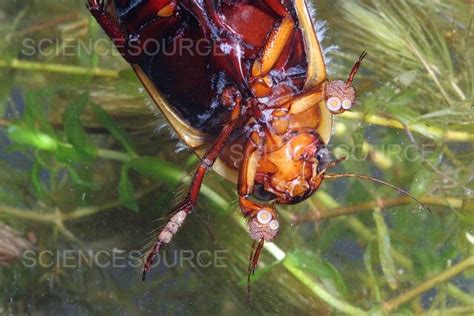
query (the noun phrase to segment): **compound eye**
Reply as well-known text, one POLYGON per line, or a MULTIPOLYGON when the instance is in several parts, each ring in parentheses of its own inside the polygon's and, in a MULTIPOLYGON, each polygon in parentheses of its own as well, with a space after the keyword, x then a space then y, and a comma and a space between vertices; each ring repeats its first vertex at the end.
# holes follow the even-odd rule
POLYGON ((340 98, 336 97, 331 97, 327 100, 327 104, 326 102, 328 109, 332 112, 337 112, 341 110, 342 104, 340 98))
POLYGON ((352 102, 348 99, 344 99, 342 102, 342 108, 346 110, 349 110, 352 106, 352 102))
POLYGON ((272 220, 272 216, 270 212, 266 210, 260 210, 257 215, 257 219, 260 224, 267 224, 271 222, 272 220))
POLYGON ((277 230, 279 227, 279 222, 276 220, 272 220, 269 225, 269 227, 273 230, 277 230))
POLYGON ((318 173, 322 171, 324 169, 331 163, 332 159, 331 154, 327 148, 323 147, 318 152, 316 156, 318 163, 317 169, 318 173))

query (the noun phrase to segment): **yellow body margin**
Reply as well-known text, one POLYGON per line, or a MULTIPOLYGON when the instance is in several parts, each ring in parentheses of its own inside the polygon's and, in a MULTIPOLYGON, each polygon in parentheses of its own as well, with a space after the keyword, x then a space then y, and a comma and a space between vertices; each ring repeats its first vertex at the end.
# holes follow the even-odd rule
MULTIPOLYGON (((305 90, 310 90, 324 84, 322 91, 326 91, 325 87, 327 78, 326 72, 326 68, 319 41, 316 34, 305 0, 295 0, 295 6, 300 26, 303 36, 308 65, 307 76, 305 84, 305 90)), ((322 139, 325 144, 328 144, 330 140, 332 132, 332 115, 326 106, 324 94, 323 95, 323 100, 319 104, 321 116, 321 123, 317 130, 322 139)))

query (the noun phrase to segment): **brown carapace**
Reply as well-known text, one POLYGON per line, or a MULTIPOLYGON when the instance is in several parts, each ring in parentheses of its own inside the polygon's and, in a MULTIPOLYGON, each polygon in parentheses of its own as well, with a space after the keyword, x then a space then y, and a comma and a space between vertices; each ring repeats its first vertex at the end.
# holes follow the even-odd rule
POLYGON ((250 237, 256 241, 250 260, 249 275, 254 272, 264 243, 273 240, 278 234, 280 225, 275 204, 290 204, 297 203, 311 196, 321 185, 327 169, 333 165, 326 147, 331 135, 332 115, 349 110, 355 102, 356 93, 352 83, 364 57, 364 52, 354 66, 347 80, 327 81, 324 61, 307 5, 304 0, 236 0, 194 0, 105 1, 88 0, 88 8, 104 30, 112 39, 125 59, 132 64, 137 74, 164 115, 183 141, 201 157, 187 196, 179 205, 168 222, 159 233, 144 265, 143 280, 149 271, 160 249, 169 243, 196 206, 201 185, 206 172, 212 168, 226 178, 237 183, 240 209, 248 224, 250 237))

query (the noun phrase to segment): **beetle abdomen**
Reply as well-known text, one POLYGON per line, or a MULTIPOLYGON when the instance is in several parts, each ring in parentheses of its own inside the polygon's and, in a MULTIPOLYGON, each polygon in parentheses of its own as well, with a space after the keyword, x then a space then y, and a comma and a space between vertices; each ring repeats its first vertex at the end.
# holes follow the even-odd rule
MULTIPOLYGON (((279 16, 261 1, 217 1, 213 2, 220 25, 213 22, 209 32, 202 26, 204 17, 199 15, 194 8, 199 5, 192 1, 176 1, 177 5, 172 15, 163 17, 156 14, 171 2, 163 0, 136 1, 115 0, 117 15, 131 37, 138 41, 142 51, 137 62, 177 112, 194 127, 210 134, 217 134, 226 120, 227 111, 218 103, 219 95, 225 86, 234 85, 245 90, 251 67, 261 52, 270 33, 278 25, 279 16)), ((301 30, 296 28, 288 45, 275 65, 271 80, 277 80, 281 77, 294 81, 295 87, 300 89, 304 80, 306 65, 305 53, 301 30), (302 69, 299 73, 296 68, 302 69)), ((290 6, 289 10, 294 15, 294 10, 290 6)), ((251 91, 241 91, 245 95, 251 91)), ((298 17, 293 16, 296 22, 298 17)))

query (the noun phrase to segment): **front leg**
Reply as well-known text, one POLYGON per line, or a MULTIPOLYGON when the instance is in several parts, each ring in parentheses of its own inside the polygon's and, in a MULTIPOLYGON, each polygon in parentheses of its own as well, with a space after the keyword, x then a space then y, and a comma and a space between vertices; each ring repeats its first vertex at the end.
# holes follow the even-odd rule
POLYGON ((126 61, 130 63, 138 63, 143 53, 156 51, 157 47, 155 42, 168 30, 170 26, 177 21, 177 14, 178 8, 176 0, 167 1, 155 2, 146 7, 141 8, 144 21, 141 21, 141 18, 137 18, 144 26, 132 26, 132 29, 137 27, 137 33, 128 33, 118 20, 111 15, 109 11, 111 0, 88 0, 86 6, 105 32, 111 39, 119 52, 126 61), (152 10, 153 20, 147 21, 145 14, 150 15, 150 10, 152 10), (145 45, 155 45, 153 47, 145 45))
POLYGON ((242 214, 248 219, 249 231, 250 237, 256 241, 252 250, 249 261, 248 276, 250 282, 250 277, 255 271, 264 242, 273 240, 279 232, 279 224, 276 211, 273 207, 259 204, 249 199, 249 196, 254 192, 255 180, 258 165, 261 158, 263 143, 263 139, 261 131, 257 129, 251 132, 244 148, 244 156, 240 171, 238 187, 239 193, 239 202, 242 214))
POLYGON ((88 0, 86 6, 87 8, 108 36, 109 36, 120 53, 129 63, 133 63, 136 59, 131 56, 129 49, 128 36, 125 31, 119 23, 111 15, 108 11, 112 0, 88 0))
POLYGON ((264 0, 265 4, 277 14, 281 17, 268 36, 265 45, 260 53, 259 57, 254 62, 252 66, 250 82, 251 82, 251 87, 256 97, 262 97, 267 96, 272 93, 272 88, 271 81, 269 74, 281 57, 286 47, 290 44, 295 28, 295 23, 292 16, 288 11, 286 7, 282 5, 280 1, 276 0, 264 0))

